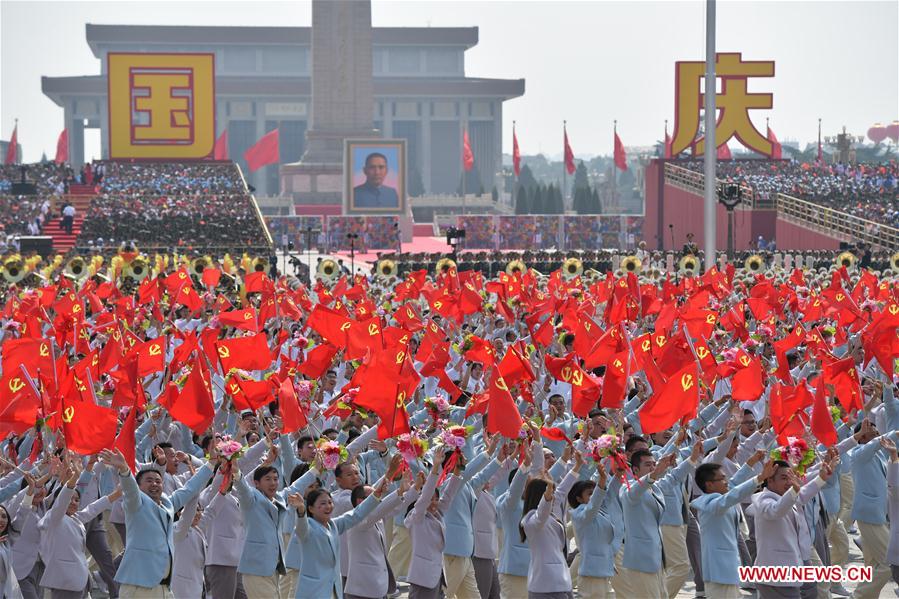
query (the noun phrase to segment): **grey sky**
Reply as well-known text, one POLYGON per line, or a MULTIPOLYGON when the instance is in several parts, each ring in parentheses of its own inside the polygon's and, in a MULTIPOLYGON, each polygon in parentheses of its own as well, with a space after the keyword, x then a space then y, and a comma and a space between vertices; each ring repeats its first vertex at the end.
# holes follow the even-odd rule
MULTIPOLYGON (((617 118, 619 134, 626 145, 647 145, 662 137, 664 118, 673 130, 674 61, 704 58, 704 1, 666 2, 528 2, 373 1, 374 26, 479 26, 481 42, 466 54, 467 76, 527 79, 525 96, 504 104, 504 151, 511 151, 511 120, 516 119, 522 153, 561 153, 562 119, 567 119, 570 142, 576 154, 610 154, 612 147, 612 121, 617 118)), ((774 93, 774 110, 753 112, 753 120, 763 133, 765 115, 780 139, 814 140, 819 116, 823 118, 825 135, 835 133, 844 125, 854 134, 863 134, 871 124, 899 119, 899 1, 791 2, 718 0, 718 51, 742 51, 745 60, 776 60, 776 77, 750 82, 750 90, 774 93)), ((53 2, 0 0, 0 138, 9 139, 16 116, 27 162, 39 159, 42 150, 52 157, 63 119, 62 110, 40 93, 40 77, 97 74, 101 68, 85 42, 85 24, 310 25, 310 2, 160 2, 53 2)), ((87 156, 99 154, 99 135, 89 136, 87 156)))

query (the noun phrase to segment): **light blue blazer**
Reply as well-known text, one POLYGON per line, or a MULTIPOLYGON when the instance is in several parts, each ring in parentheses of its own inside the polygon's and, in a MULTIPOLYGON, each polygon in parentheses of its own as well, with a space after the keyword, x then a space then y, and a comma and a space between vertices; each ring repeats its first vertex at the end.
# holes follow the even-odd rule
POLYGON ((237 477, 234 485, 240 504, 246 535, 238 569, 241 574, 260 576, 273 576, 280 564, 286 567, 288 553, 283 536, 279 531, 287 512, 286 497, 290 494, 299 493, 306 489, 316 478, 316 472, 310 469, 290 486, 277 492, 272 502, 256 488, 251 488, 243 476, 237 477))
POLYGON ((326 528, 312 517, 297 517, 296 535, 301 545, 303 567, 300 573, 295 596, 298 599, 316 599, 335 596, 339 599, 343 597, 340 563, 340 535, 362 521, 381 501, 372 494, 354 509, 331 520, 326 528))
POLYGON ((601 509, 608 491, 596 486, 589 502, 581 505, 571 510, 570 515, 577 541, 577 545, 581 552, 581 559, 578 575, 587 577, 608 578, 615 574, 614 563, 615 554, 613 550, 614 529, 610 518, 601 509))
POLYGON ((472 461, 468 463, 461 477, 462 481, 462 486, 444 517, 444 521, 446 529, 446 539, 444 554, 451 556, 472 557, 474 549, 474 536, 472 523, 476 502, 476 494, 473 489, 482 487, 489 480, 500 465, 498 461, 492 458, 485 452, 481 452, 472 461), (484 466, 489 459, 490 463, 484 466))
POLYGON ((504 574, 523 577, 527 577, 530 560, 530 551, 526 541, 521 541, 519 528, 523 507, 522 495, 528 475, 524 468, 519 468, 513 477, 508 490, 498 498, 496 506, 499 524, 503 531, 503 542, 500 550, 498 572, 504 574))
MULTIPOLYGON (((879 525, 886 524, 887 505, 886 462, 886 454, 881 445, 878 437, 849 451, 852 461, 851 471, 855 487, 851 515, 852 519, 870 524, 879 525)), ((887 435, 895 441, 899 431, 895 431, 887 435)))
POLYGON ((702 535, 701 559, 703 580, 726 585, 738 585, 738 569, 741 564, 737 537, 740 515, 740 503, 750 497, 757 487, 757 481, 753 478, 742 483, 731 489, 725 494, 716 493, 704 494, 692 501, 691 505, 697 509, 697 516, 702 535))
POLYGON ((648 573, 656 573, 662 569, 662 548, 660 526, 661 518, 665 505, 664 495, 656 482, 651 481, 650 474, 636 482, 632 482, 629 489, 625 487, 620 492, 625 528, 625 539, 622 565, 626 568, 648 573))
POLYGON ((151 588, 159 585, 170 572, 174 553, 173 523, 175 513, 189 501, 198 495, 212 476, 212 470, 207 463, 180 489, 169 496, 163 495, 159 505, 140 490, 134 477, 130 472, 121 478, 126 529, 126 548, 115 576, 117 583, 151 588))

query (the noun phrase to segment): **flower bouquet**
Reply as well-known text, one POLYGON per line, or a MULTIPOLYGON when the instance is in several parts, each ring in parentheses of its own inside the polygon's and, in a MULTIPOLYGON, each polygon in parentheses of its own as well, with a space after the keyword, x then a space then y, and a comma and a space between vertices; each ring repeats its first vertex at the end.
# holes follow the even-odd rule
POLYGON ((428 413, 431 417, 435 425, 437 425, 438 421, 445 419, 449 412, 450 404, 447 399, 439 395, 435 396, 429 397, 424 400, 425 407, 428 413))
POLYGON ((797 472, 800 476, 804 476, 807 469, 814 461, 816 455, 814 449, 810 447, 804 439, 796 437, 787 437, 787 445, 783 447, 779 447, 771 451, 771 457, 776 460, 780 460, 789 463, 792 469, 797 472))
POLYGON ((405 433, 399 436, 396 443, 397 449, 407 464, 408 464, 424 456, 429 446, 427 440, 416 432, 411 433, 405 433))
POLYGON ((455 449, 460 449, 466 445, 467 437, 472 431, 473 427, 469 426, 451 425, 441 429, 438 437, 439 441, 448 448, 455 449))
POLYGON ((323 467, 329 470, 334 470, 338 464, 347 460, 349 455, 345 447, 336 442, 325 438, 321 438, 316 445, 316 449, 321 457, 323 467))
POLYGON ((232 483, 233 467, 234 460, 239 459, 243 454, 245 449, 243 445, 228 435, 224 435, 216 441, 216 450, 218 454, 226 460, 220 469, 223 479, 219 489, 221 493, 226 493, 232 483))
POLYGON ((588 442, 587 446, 589 450, 588 457, 598 464, 605 458, 608 458, 615 469, 621 472, 620 476, 622 482, 630 489, 629 482, 625 473, 628 469, 627 460, 623 452, 619 437, 614 433, 614 429, 609 429, 613 432, 602 435, 596 439, 588 442))

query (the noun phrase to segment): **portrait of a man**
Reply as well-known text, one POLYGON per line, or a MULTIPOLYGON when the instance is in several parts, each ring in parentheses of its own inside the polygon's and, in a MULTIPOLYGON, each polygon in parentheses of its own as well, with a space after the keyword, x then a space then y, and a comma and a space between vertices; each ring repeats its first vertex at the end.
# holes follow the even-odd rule
POLYGON ((396 189, 384 184, 389 168, 387 157, 383 153, 373 152, 366 156, 363 169, 366 179, 364 183, 353 188, 354 204, 355 208, 395 208, 400 204, 396 189))
POLYGON ((345 147, 345 214, 402 214, 405 210, 405 158, 406 140, 378 139, 380 140, 347 140, 345 147))

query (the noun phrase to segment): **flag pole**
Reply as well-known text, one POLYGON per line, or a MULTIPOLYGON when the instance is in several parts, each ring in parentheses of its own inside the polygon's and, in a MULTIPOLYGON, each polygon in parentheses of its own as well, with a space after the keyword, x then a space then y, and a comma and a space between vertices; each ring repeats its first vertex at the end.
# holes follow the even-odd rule
POLYGON ((566 127, 567 121, 563 119, 563 178, 562 185, 563 207, 563 214, 566 202, 567 196, 566 192, 567 182, 567 176, 566 151, 566 147, 564 142, 567 140, 567 129, 566 127))
MULTIPOLYGON (((513 145, 513 181, 511 199, 512 197, 512 206, 514 212, 517 204, 517 192, 518 176, 516 172, 514 157, 514 142, 513 145)), ((513 120, 513 143, 516 138, 516 122, 517 121, 513 120)))
POLYGON ((818 121, 818 133, 817 148, 817 152, 816 161, 821 164, 824 162, 823 157, 823 153, 821 143, 821 126, 822 120, 819 116, 818 121))
POLYGON ((617 166, 615 163, 615 153, 614 149, 615 143, 615 139, 617 135, 617 119, 613 121, 613 157, 612 180, 611 196, 613 207, 617 206, 617 166))
POLYGON ((664 121, 664 127, 663 150, 663 159, 669 159, 670 157, 668 154, 668 136, 667 127, 668 121, 666 118, 664 121))
MULTIPOLYGON (((461 187, 462 191, 462 211, 463 217, 466 213, 466 172, 465 167, 464 160, 463 158, 462 165, 462 183, 461 187)), ((467 126, 463 124, 463 146, 464 144, 464 136, 467 126)))
POLYGON ((704 195, 704 262, 706 271, 716 265, 716 169, 717 147, 715 136, 716 120, 716 76, 715 72, 716 50, 715 28, 716 24, 716 0, 706 0, 706 63, 705 86, 705 110, 704 195))

